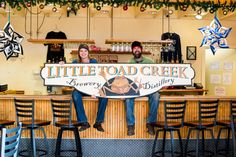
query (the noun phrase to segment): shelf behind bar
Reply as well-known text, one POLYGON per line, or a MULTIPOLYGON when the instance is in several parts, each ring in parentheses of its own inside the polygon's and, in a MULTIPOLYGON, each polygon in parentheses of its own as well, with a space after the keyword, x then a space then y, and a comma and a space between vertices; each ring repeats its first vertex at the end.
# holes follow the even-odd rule
POLYGON ((36 44, 56 44, 71 43, 82 43, 91 44, 95 44, 95 41, 94 40, 86 39, 29 39, 26 41, 36 44))
MULTIPOLYGON (((131 54, 132 56, 132 52, 126 51, 113 51, 107 50, 93 51, 92 50, 88 53, 93 54, 99 54, 97 55, 104 54, 122 54, 120 55, 125 54, 131 54)), ((72 54, 77 54, 78 52, 78 50, 73 50, 69 53, 72 54)), ((151 55, 151 52, 144 51, 143 53, 142 51, 142 54, 149 55, 151 55)))
MULTIPOLYGON (((171 40, 160 40, 158 41, 139 41, 143 44, 169 44, 174 42, 171 40)), ((105 42, 105 44, 121 43, 131 43, 135 40, 124 40, 110 39, 106 39, 105 42)))

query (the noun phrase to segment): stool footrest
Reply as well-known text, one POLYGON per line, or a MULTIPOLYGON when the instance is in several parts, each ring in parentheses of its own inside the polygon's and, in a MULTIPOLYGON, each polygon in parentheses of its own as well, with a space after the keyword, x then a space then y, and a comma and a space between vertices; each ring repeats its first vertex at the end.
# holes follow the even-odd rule
MULTIPOLYGON (((204 153, 204 157, 210 157, 214 156, 214 152, 207 150, 205 150, 204 153), (205 155, 208 153, 210 155, 205 155)), ((187 152, 186 157, 190 156, 191 157, 196 157, 195 153, 194 155, 190 154, 191 153, 197 152, 194 150, 190 150, 188 151, 187 152)), ((200 152, 199 151, 199 153, 200 153, 200 152)))
MULTIPOLYGON (((32 151, 28 151, 26 148, 26 150, 22 150, 17 154, 20 156, 29 156, 22 153, 27 153, 31 154, 32 151)), ((45 150, 40 149, 36 149, 36 152, 40 152, 42 153, 38 155, 40 156, 44 156, 48 154, 49 153, 45 150)))

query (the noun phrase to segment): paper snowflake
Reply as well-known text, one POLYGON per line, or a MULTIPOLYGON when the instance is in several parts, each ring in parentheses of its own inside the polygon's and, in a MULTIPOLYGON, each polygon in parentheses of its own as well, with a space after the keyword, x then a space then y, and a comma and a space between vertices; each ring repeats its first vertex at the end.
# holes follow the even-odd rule
POLYGON ((227 44, 226 38, 230 32, 232 28, 230 28, 222 27, 222 26, 217 17, 215 16, 213 21, 211 22, 210 26, 207 26, 200 28, 199 29, 204 36, 203 40, 202 41, 201 46, 205 46, 206 45, 210 46, 211 51, 212 51, 214 55, 218 47, 223 48, 229 48, 227 44))
POLYGON ((9 21, 5 26, 3 31, 0 31, 0 52, 4 52, 5 56, 6 56, 7 60, 11 57, 16 56, 18 56, 18 54, 23 54, 23 50, 21 44, 20 44, 24 38, 24 37, 19 34, 16 32, 14 30, 9 21))

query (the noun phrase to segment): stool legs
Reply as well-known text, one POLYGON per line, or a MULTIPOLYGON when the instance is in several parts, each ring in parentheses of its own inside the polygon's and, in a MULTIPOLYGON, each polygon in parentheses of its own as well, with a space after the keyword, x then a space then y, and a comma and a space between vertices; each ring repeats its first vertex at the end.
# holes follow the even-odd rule
POLYGON ((187 157, 187 150, 189 149, 187 149, 190 136, 192 129, 193 128, 189 128, 187 138, 186 140, 185 153, 184 152, 185 157, 187 157))
POLYGON ((180 131, 181 130, 177 130, 178 135, 179 139, 179 141, 181 152, 181 156, 183 157, 184 156, 183 153, 183 145, 181 136, 180 131))
POLYGON ((30 135, 31 137, 30 136, 31 140, 32 151, 30 152, 32 152, 32 156, 35 157, 36 157, 36 145, 35 140, 34 129, 30 129, 30 135))
MULTIPOLYGON (((195 156, 197 157, 201 156, 205 156, 205 151, 212 154, 212 152, 206 151, 205 148, 205 142, 204 131, 209 131, 211 135, 212 139, 210 140, 212 140, 214 144, 213 144, 215 147, 216 148, 216 142, 213 134, 213 130, 211 129, 206 129, 206 128, 202 130, 203 129, 193 128, 189 128, 189 129, 186 142, 185 151, 185 155, 184 153, 185 157, 189 156, 188 155, 188 144, 191 132, 193 131, 191 130, 196 130, 197 134, 196 132, 197 135, 196 140, 195 155, 196 154, 195 156), (200 132, 202 133, 202 148, 201 146, 202 150, 200 155, 199 148, 200 132)), ((214 157, 218 156, 217 155, 216 150, 215 148, 214 150, 214 157)), ((189 151, 192 152, 194 151, 189 151)))
POLYGON ((181 149, 180 156, 183 157, 183 150, 182 139, 180 134, 180 130, 178 129, 172 129, 168 130, 164 129, 160 129, 156 130, 156 132, 153 146, 152 151, 152 157, 159 156, 156 154, 161 154, 161 156, 165 157, 165 151, 166 153, 165 149, 166 137, 166 133, 169 132, 170 132, 171 151, 169 152, 168 150, 168 153, 171 153, 171 156, 174 157, 176 152, 175 153, 174 137, 174 131, 177 131, 180 145, 180 151, 181 149), (160 151, 155 152, 156 145, 158 137, 160 131, 163 131, 162 148, 162 150, 160 151))
POLYGON ((171 141, 171 153, 172 157, 174 157, 174 142, 173 131, 170 131, 171 141))
POLYGON ((231 123, 232 139, 232 144, 233 142, 232 147, 232 157, 236 157, 235 150, 235 132, 234 123, 231 123))
POLYGON ((232 149, 231 147, 232 151, 231 156, 234 157, 236 157, 235 150, 235 137, 234 130, 235 132, 234 128, 234 124, 230 124, 232 125, 229 127, 224 127, 220 128, 217 138, 216 145, 216 150, 217 152, 222 150, 218 150, 218 146, 220 138, 220 136, 222 132, 222 130, 226 129, 227 131, 227 142, 225 151, 228 152, 228 156, 230 156, 229 152, 230 138, 230 132, 232 135, 232 149))
POLYGON ((156 133, 153 146, 152 151, 152 157, 155 157, 155 152, 156 144, 159 132, 159 130, 156 130, 156 133))
POLYGON ((64 128, 60 128, 58 134, 56 145, 56 149, 55 156, 58 157, 60 156, 60 150, 61 144, 62 134, 64 130, 62 129, 64 128))
POLYGON ((165 152, 165 148, 166 134, 166 130, 164 130, 164 133, 162 145, 162 156, 164 156, 165 152))
POLYGON ((58 134, 56 145, 56 147, 55 156, 58 157, 60 156, 60 152, 63 151, 74 151, 72 152, 76 151, 77 155, 77 157, 82 157, 82 150, 80 138, 79 132, 77 127, 73 128, 60 128, 58 134), (77 150, 61 150, 62 135, 65 130, 69 131, 73 131, 75 137, 76 149, 77 150))
POLYGON ((75 128, 74 131, 75 136, 76 146, 77 150, 76 148, 77 152, 77 156, 79 157, 82 157, 82 151, 80 138, 78 128, 75 128))

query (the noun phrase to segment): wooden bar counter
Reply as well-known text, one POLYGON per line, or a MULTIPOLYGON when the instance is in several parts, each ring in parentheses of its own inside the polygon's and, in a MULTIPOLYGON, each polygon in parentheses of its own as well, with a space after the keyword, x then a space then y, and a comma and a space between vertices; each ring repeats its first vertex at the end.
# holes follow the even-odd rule
MULTIPOLYGON (((92 127, 93 123, 94 124, 96 117, 98 102, 98 100, 94 98, 88 97, 83 97, 84 105, 88 120, 92 128, 90 128, 80 133, 81 138, 96 138, 119 139, 127 138, 140 139, 151 139, 155 137, 149 135, 146 131, 146 121, 148 114, 149 107, 148 106, 148 102, 146 97, 138 98, 135 99, 135 116, 136 120, 135 131, 135 136, 127 136, 127 129, 126 125, 125 114, 124 101, 119 99, 109 99, 109 100, 105 115, 105 120, 103 124, 105 131, 104 133, 98 131, 92 127)), ((50 102, 51 98, 63 99, 67 99, 71 98, 71 95, 27 95, 0 95, 0 119, 4 119, 15 120, 15 110, 13 101, 14 97, 19 98, 35 99, 36 118, 50 120, 52 121, 52 114, 50 102)), ((219 99, 218 119, 229 119, 229 101, 232 99, 236 99, 236 96, 232 97, 201 96, 193 96, 188 95, 184 96, 161 96, 159 109, 158 112, 158 120, 164 120, 163 101, 176 100, 187 100, 187 105, 185 117, 185 120, 197 119, 198 113, 198 100, 202 100, 219 99)), ((45 128, 48 138, 57 138, 57 128, 52 125, 52 122, 51 125, 45 128)), ((181 130, 181 134, 184 139, 187 135, 187 128, 185 127, 181 130)), ((67 138, 73 138, 72 134, 68 133, 63 135, 67 138)), ((29 133, 24 131, 23 136, 25 137, 29 137, 29 133)), ((76 114, 73 106, 73 116, 76 120, 76 114)), ((215 136, 217 135, 218 129, 216 126, 215 131, 215 136)), ((207 133, 206 137, 210 136, 207 133)), ((38 136, 42 136, 41 134, 38 136)))

